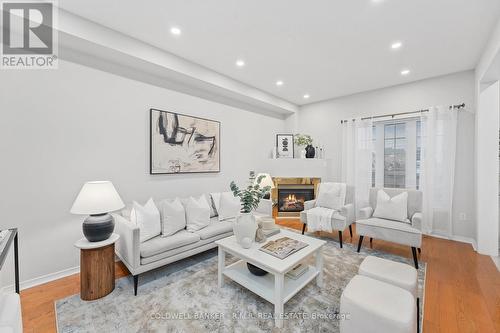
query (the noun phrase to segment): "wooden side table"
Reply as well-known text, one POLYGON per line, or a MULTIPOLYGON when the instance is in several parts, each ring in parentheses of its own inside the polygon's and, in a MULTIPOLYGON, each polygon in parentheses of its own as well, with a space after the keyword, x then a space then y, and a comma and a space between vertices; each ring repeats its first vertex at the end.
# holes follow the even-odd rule
POLYGON ((95 300, 104 297, 113 291, 115 286, 115 257, 114 244, 119 239, 119 235, 113 233, 107 240, 96 242, 89 242, 85 237, 79 240, 73 245, 80 249, 80 270, 81 290, 80 295, 82 300, 95 300))

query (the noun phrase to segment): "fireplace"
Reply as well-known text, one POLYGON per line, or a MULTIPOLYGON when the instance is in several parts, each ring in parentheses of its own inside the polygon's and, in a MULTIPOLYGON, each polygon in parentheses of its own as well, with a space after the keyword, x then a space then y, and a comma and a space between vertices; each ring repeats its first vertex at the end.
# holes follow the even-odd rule
POLYGON ((300 212, 304 210, 304 201, 316 199, 317 189, 321 180, 320 178, 298 177, 273 177, 273 181, 276 187, 271 190, 271 198, 275 204, 273 210, 273 216, 277 218, 297 218, 300 216, 300 212))
POLYGON ((278 215, 283 217, 290 216, 290 217, 297 216, 300 212, 304 210, 304 202, 310 200, 314 200, 314 185, 290 184, 285 185, 278 185, 278 215))

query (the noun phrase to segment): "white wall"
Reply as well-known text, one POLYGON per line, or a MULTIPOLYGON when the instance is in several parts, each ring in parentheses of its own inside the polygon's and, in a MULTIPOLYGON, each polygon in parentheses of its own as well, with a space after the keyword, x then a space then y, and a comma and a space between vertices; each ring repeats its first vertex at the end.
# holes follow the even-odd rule
POLYGON ((297 115, 289 117, 286 122, 288 131, 311 134, 315 140, 325 147, 326 158, 332 158, 332 174, 334 180, 340 180, 341 174, 341 120, 365 116, 388 114, 424 109, 431 106, 457 104, 465 102, 468 110, 459 113, 455 183, 453 222, 453 232, 455 236, 475 239, 474 176, 474 71, 467 71, 454 74, 410 83, 335 99, 303 106, 297 115), (460 213, 465 213, 466 220, 459 220, 460 213))
POLYGON ((498 104, 498 87, 492 84, 500 80, 500 19, 492 32, 489 40, 476 67, 475 74, 475 84, 476 102, 478 106, 478 115, 476 119, 476 163, 475 167, 476 193, 475 197, 477 216, 478 252, 491 255, 498 256, 500 245, 500 241, 498 205, 498 143, 499 126, 498 122, 500 110, 498 104), (491 207, 492 203, 496 207, 491 207))
POLYGON ((476 129, 478 133, 477 139, 476 184, 480 192, 476 203, 477 207, 477 244, 479 253, 498 256, 498 235, 499 201, 498 197, 499 191, 498 187, 499 155, 498 143, 499 123, 500 97, 500 85, 498 81, 480 93, 480 100, 476 123, 476 129))
POLYGON ((84 181, 104 179, 112 180, 124 201, 138 200, 145 201, 151 196, 158 198, 180 196, 228 189, 230 180, 244 181, 249 170, 259 170, 275 140, 275 134, 284 130, 284 121, 171 91, 67 62, 61 61, 58 70, 1 71, 0 80, 0 148, 2 159, 0 164, 1 186, 0 209, 2 213, 0 228, 15 226, 20 227, 21 280, 26 280, 74 267, 79 264, 79 253, 72 244, 82 236, 81 227, 82 217, 69 215, 69 210, 84 181), (151 107, 209 118, 221 121, 221 174, 166 175, 149 175, 149 111, 151 107))

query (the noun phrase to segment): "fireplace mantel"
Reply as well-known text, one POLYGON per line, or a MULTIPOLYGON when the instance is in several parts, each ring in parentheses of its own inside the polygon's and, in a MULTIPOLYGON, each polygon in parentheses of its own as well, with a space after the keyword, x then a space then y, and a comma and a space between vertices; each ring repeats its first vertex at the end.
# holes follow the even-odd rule
POLYGON ((266 162, 266 167, 264 168, 272 177, 289 177, 320 178, 324 181, 332 178, 333 170, 332 159, 287 159, 283 158, 281 159, 268 159, 266 162))

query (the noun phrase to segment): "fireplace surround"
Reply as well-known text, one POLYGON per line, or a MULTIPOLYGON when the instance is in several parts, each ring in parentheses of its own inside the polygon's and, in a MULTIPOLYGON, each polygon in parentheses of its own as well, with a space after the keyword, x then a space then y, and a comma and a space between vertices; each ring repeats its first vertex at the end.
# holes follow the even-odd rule
POLYGON ((321 182, 320 178, 284 177, 274 177, 273 180, 276 186, 273 190, 271 194, 274 203, 276 203, 274 213, 277 218, 284 218, 288 217, 292 218, 296 218, 300 216, 300 212, 304 210, 304 202, 306 201, 315 199, 318 185, 321 182))

